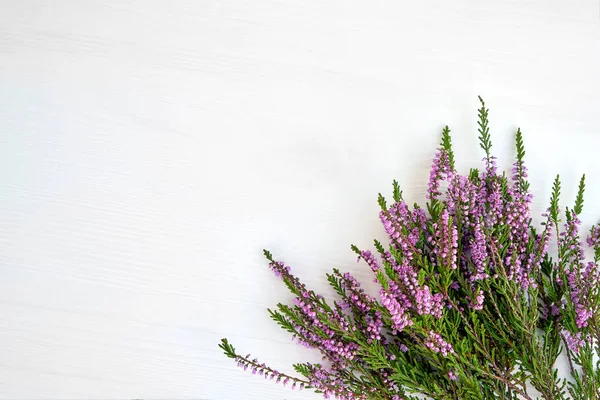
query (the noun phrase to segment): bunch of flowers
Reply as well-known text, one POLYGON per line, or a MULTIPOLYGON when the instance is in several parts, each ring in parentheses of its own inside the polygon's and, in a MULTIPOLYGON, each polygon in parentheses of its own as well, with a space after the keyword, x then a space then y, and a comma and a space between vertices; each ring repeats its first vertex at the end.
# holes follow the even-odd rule
POLYGON ((326 397, 343 400, 466 399, 600 399, 600 285, 600 226, 593 227, 584 241, 580 237, 580 215, 582 211, 585 175, 581 180, 573 208, 559 209, 560 178, 555 179, 548 209, 543 215, 544 222, 537 228, 532 225, 530 213, 532 198, 530 193, 521 130, 516 131, 516 159, 510 177, 498 173, 489 133, 488 110, 480 97, 481 107, 478 111, 479 141, 485 155, 482 170, 472 169, 466 176, 456 172, 449 128, 445 128, 430 173, 426 207, 410 206, 405 202, 397 181, 393 183, 393 203, 389 205, 379 194, 380 219, 390 241, 386 245, 375 240, 374 251, 352 247, 359 259, 369 267, 379 288, 378 298, 368 294, 351 274, 334 269, 326 278, 340 298, 330 301, 306 287, 283 262, 275 260, 269 252, 265 251, 271 269, 295 296, 294 305, 279 304, 269 312, 272 319, 304 346, 317 350, 322 356, 323 364, 301 363, 294 365, 295 376, 272 369, 250 356, 239 355, 226 338, 221 341, 220 348, 241 367, 295 389, 312 389, 326 397), (570 376, 559 377, 556 361, 563 351, 568 358, 570 376), (551 242, 556 242, 556 250, 549 252, 551 242))

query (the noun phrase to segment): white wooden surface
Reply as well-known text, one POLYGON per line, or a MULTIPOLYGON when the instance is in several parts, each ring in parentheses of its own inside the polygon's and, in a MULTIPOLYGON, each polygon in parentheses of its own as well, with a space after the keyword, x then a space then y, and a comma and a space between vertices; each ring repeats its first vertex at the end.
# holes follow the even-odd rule
POLYGON ((190 398, 210 400, 317 399, 316 394, 292 392, 241 372, 219 353, 217 342, 227 335, 241 352, 250 352, 276 367, 290 371, 292 362, 318 359, 315 354, 296 346, 270 321, 264 308, 291 299, 267 268, 260 251, 266 247, 288 262, 313 287, 324 288, 324 272, 336 266, 371 281, 366 267, 356 263, 348 244, 366 246, 382 234, 377 219, 376 194, 397 177, 410 201, 423 201, 430 160, 444 123, 453 128, 460 168, 476 165, 481 157, 475 139, 476 94, 482 94, 490 107, 495 148, 502 167, 510 166, 512 135, 518 125, 524 130, 537 212, 545 208, 552 178, 557 171, 565 177, 565 201, 573 201, 575 181, 582 172, 589 173, 585 227, 600 217, 600 9, 598 0, 430 0, 426 1, 136 0, 118 1, 48 0, 0 0, 0 398, 21 399, 44 398, 190 398))

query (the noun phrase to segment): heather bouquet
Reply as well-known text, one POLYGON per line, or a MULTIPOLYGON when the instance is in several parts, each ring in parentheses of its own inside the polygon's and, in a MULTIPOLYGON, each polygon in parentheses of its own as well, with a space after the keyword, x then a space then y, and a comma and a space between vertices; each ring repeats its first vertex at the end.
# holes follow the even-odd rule
POLYGON ((293 389, 311 389, 327 398, 371 400, 430 399, 600 399, 600 288, 598 284, 600 255, 600 226, 594 226, 587 235, 580 232, 585 176, 581 178, 575 204, 560 210, 559 203, 561 184, 558 175, 554 181, 549 207, 544 214, 542 226, 533 226, 530 212, 532 199, 524 159, 525 153, 521 131, 516 131, 516 159, 510 176, 498 172, 489 132, 488 110, 482 99, 478 112, 479 140, 484 155, 482 167, 461 175, 456 169, 449 128, 443 129, 441 144, 433 161, 425 207, 407 205, 397 182, 393 182, 393 203, 379 194, 380 218, 390 243, 375 242, 373 250, 351 247, 371 271, 379 291, 376 296, 367 293, 351 274, 334 269, 326 278, 339 297, 329 300, 305 286, 286 265, 265 251, 270 268, 296 297, 293 304, 279 304, 269 312, 272 319, 303 345, 321 353, 323 364, 300 363, 293 365, 294 372, 280 372, 250 356, 241 354, 224 338, 220 348, 242 368, 293 389), (559 375, 557 359, 566 355, 569 369, 559 375))

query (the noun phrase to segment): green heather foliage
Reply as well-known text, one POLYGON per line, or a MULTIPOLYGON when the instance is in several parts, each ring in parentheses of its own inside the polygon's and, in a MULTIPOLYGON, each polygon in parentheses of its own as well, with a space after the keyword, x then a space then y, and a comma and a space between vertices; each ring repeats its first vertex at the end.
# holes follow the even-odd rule
POLYGON ((393 204, 379 194, 380 218, 390 243, 374 242, 375 252, 351 247, 372 272, 379 289, 377 298, 366 293, 351 274, 334 269, 326 278, 340 298, 330 303, 308 288, 281 262, 265 251, 269 266, 295 296, 294 305, 279 304, 269 312, 272 319, 303 345, 321 352, 323 364, 301 363, 294 365, 295 374, 284 374, 251 357, 239 354, 225 338, 220 348, 242 368, 295 389, 311 389, 327 398, 389 400, 426 398, 437 399, 600 399, 600 292, 598 283, 600 254, 600 226, 594 226, 583 242, 579 230, 586 176, 581 178, 575 204, 572 208, 559 209, 561 185, 558 175, 554 182, 548 210, 540 227, 532 226, 530 214, 532 196, 529 192, 523 139, 520 129, 516 133, 516 158, 510 177, 497 171, 489 129, 488 110, 480 97, 481 107, 478 111, 479 141, 485 155, 482 170, 472 169, 465 176, 457 173, 449 128, 445 128, 431 169, 426 207, 410 206, 404 201, 398 182, 393 181, 393 204), (556 361, 563 350, 568 357, 570 378, 559 378, 556 361), (593 259, 587 261, 584 250, 587 246, 592 249, 593 259), (556 251, 549 253, 549 244, 556 242, 556 251))

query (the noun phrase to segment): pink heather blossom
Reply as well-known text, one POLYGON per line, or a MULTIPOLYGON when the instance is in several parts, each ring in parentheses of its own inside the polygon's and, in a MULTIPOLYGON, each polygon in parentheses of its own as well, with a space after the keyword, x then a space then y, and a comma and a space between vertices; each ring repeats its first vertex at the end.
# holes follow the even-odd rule
POLYGON ((450 344, 443 340, 443 338, 438 334, 430 330, 428 338, 427 337, 425 341, 425 346, 431 350, 436 353, 440 353, 444 356, 454 353, 454 349, 450 344))
POLYGON ((442 194, 439 190, 441 181, 443 181, 450 172, 450 168, 449 159, 447 152, 443 149, 439 149, 436 153, 431 169, 430 174, 429 185, 428 189, 427 198, 434 200, 438 198, 442 194))
POLYGON ((563 336, 565 339, 566 343, 568 347, 573 353, 578 354, 581 348, 585 345, 585 341, 581 339, 581 333, 579 332, 573 334, 567 330, 563 331, 563 336))

